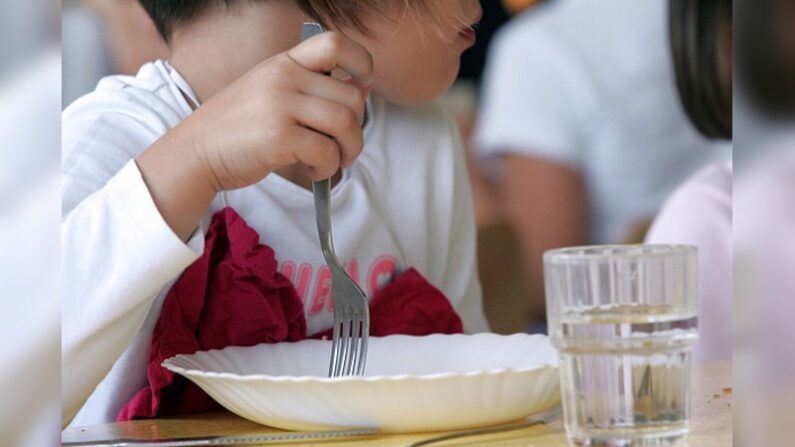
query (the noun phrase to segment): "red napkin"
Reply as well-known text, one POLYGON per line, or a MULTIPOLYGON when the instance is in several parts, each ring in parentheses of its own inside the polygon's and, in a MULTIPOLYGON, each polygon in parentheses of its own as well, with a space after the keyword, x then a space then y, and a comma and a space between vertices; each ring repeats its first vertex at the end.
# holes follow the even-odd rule
MULTIPOLYGON (((307 338, 303 305, 290 280, 278 272, 275 254, 270 247, 260 244, 258 235, 232 208, 226 208, 214 216, 206 237, 205 250, 201 258, 187 268, 168 293, 153 333, 147 371, 148 386, 137 393, 129 403, 123 407, 118 417, 119 421, 203 412, 220 408, 216 403, 192 382, 161 367, 163 360, 179 354, 191 354, 200 350, 219 349, 229 346, 251 346, 262 343, 293 342, 307 338)), ((372 336, 383 336, 396 334, 425 335, 436 333, 462 333, 462 322, 444 295, 413 269, 409 269, 376 293, 370 304, 372 336)), ((318 338, 332 334, 329 329, 311 338, 318 338)))
MULTIPOLYGON (((443 294, 426 280, 419 272, 412 268, 404 272, 383 288, 377 291, 370 303, 370 335, 380 337, 399 334, 421 336, 435 333, 454 334, 463 332, 462 321, 443 294)), ((314 335, 309 338, 331 338, 334 332, 330 329, 314 335)))

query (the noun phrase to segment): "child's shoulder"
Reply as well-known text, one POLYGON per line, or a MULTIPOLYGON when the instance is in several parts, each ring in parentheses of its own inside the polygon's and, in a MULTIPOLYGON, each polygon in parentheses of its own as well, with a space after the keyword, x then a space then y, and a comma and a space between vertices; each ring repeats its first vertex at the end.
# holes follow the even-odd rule
POLYGON ((171 78, 165 62, 157 61, 144 65, 135 76, 114 75, 101 79, 95 90, 81 97, 68 106, 63 113, 64 130, 68 131, 73 123, 90 119, 95 122, 97 118, 112 116, 127 117, 139 122, 159 122, 171 126, 175 125, 189 113, 184 104, 185 100, 178 96, 178 90, 171 78))
POLYGON ((94 91, 80 98, 66 108, 62 115, 62 171, 67 179, 74 178, 83 183, 90 178, 100 178, 105 181, 191 113, 185 100, 177 97, 179 90, 173 85, 164 62, 155 62, 144 65, 136 76, 113 76, 102 79, 94 91))

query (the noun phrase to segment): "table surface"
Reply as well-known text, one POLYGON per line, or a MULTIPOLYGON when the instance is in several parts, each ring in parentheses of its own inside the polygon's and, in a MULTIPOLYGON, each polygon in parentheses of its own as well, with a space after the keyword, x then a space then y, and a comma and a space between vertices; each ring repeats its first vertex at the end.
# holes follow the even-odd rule
MULTIPOLYGON (((266 434, 280 433, 280 431, 249 422, 230 413, 213 413, 173 419, 163 419, 136 421, 83 427, 67 428, 62 435, 63 442, 86 442, 124 438, 129 439, 154 440, 167 438, 211 436, 266 434)), ((694 365, 692 387, 692 411, 691 432, 688 439, 690 445, 701 447, 723 447, 732 445, 732 368, 730 362, 699 365, 694 365)), ((480 445, 489 446, 530 445, 534 447, 567 445, 562 421, 558 418, 554 423, 547 425, 537 425, 524 429, 445 442, 433 445, 448 446, 480 445)), ((361 447, 370 446, 402 446, 433 437, 437 434, 424 433, 349 439, 337 441, 291 442, 290 446, 328 446, 341 445, 361 447)))

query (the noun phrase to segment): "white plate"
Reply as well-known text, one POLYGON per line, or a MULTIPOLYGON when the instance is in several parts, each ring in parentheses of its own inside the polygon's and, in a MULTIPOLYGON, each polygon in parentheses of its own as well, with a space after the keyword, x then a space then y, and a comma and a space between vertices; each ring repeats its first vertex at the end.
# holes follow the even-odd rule
POLYGON ((359 427, 377 428, 385 432, 417 432, 454 430, 508 422, 549 409, 560 400, 556 352, 545 336, 520 334, 505 336, 490 334, 464 335, 438 335, 420 337, 406 336, 370 337, 366 377, 326 378, 331 341, 308 340, 295 343, 264 344, 246 348, 236 347, 177 356, 164 362, 163 366, 190 379, 227 409, 245 418, 268 426, 291 430, 324 430, 359 427))

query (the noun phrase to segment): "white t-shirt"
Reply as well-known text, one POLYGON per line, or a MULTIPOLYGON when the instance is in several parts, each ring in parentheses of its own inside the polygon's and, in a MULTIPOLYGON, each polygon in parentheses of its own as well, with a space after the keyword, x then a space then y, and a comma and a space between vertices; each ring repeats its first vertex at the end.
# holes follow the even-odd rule
POLYGON ((728 160, 703 169, 679 188, 666 203, 655 221, 646 238, 646 243, 677 244, 695 245, 698 249, 699 265, 699 339, 693 351, 694 361, 709 361, 732 360, 732 297, 733 275, 732 204, 732 161, 728 160))
POLYGON ((580 172, 586 187, 589 210, 589 242, 594 243, 622 242, 636 225, 652 218, 673 189, 706 164, 725 159, 729 154, 728 145, 709 142, 697 133, 685 116, 675 86, 668 36, 666 0, 557 0, 529 10, 501 30, 492 46, 484 83, 482 106, 475 135, 475 143, 481 156, 490 161, 506 154, 526 155, 556 162, 580 172))
MULTIPOLYGON (((151 334, 170 284, 203 251, 203 231, 199 231, 185 244, 177 238, 159 215, 133 159, 192 112, 180 89, 195 97, 184 79, 164 61, 146 64, 136 77, 112 77, 102 80, 96 91, 76 101, 63 114, 63 263, 64 267, 63 330, 63 368, 64 418, 70 417, 88 395, 92 394, 72 425, 83 425, 114 420, 122 406, 146 384, 146 362, 151 334)), ((369 120, 364 129, 365 146, 361 155, 330 193, 335 244, 338 256, 368 295, 406 267, 414 267, 449 298, 464 322, 465 332, 487 331, 476 267, 475 225, 462 148, 456 126, 434 105, 408 109, 374 98, 368 101, 369 120)), ((275 252, 281 271, 291 278, 305 305, 309 334, 331 327, 332 315, 328 302, 329 280, 318 242, 312 193, 272 173, 254 186, 217 195, 200 229, 205 231, 211 214, 227 206, 233 207, 275 252)))

